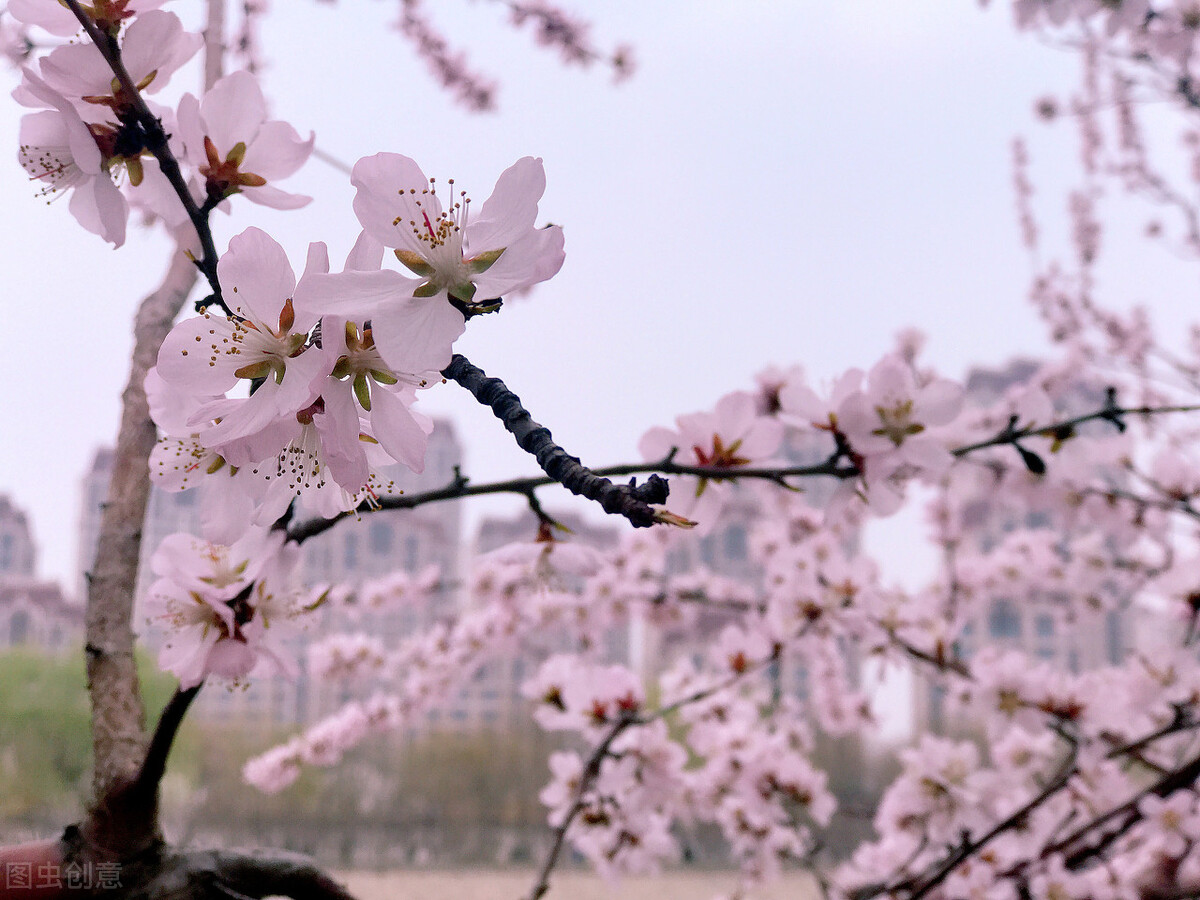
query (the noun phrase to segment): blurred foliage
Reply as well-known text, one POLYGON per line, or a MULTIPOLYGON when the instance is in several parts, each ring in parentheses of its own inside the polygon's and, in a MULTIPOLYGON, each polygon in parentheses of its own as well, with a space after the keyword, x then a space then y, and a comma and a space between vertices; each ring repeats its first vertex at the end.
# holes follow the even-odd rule
MULTIPOLYGON (((0 653, 0 819, 31 824, 56 823, 59 827, 77 818, 88 795, 91 760, 90 714, 83 652, 52 654, 20 647, 0 653)), ((152 722, 175 689, 175 679, 159 671, 150 658, 139 654, 139 666, 145 702, 152 722)), ((186 728, 172 756, 172 768, 196 770, 194 762, 188 763, 187 757, 195 755, 194 728, 186 728)))
POLYGON ((205 801, 198 812, 203 823, 231 820, 269 825, 302 819, 308 822, 442 826, 461 829, 477 825, 542 825, 546 813, 536 796, 549 778, 547 755, 559 745, 556 739, 532 730, 521 733, 482 732, 470 734, 441 733, 412 738, 384 736, 368 742, 331 769, 306 767, 297 782, 274 796, 261 794, 241 781, 241 767, 247 758, 288 737, 292 732, 250 732, 236 726, 207 725, 199 757, 199 779, 205 789, 205 801))
MULTIPOLYGON (((307 766, 295 784, 272 796, 246 786, 240 774, 245 760, 292 736, 294 729, 272 728, 248 721, 223 722, 190 718, 177 740, 163 786, 163 823, 174 840, 255 842, 256 834, 312 852, 337 835, 336 861, 349 864, 356 839, 372 832, 385 835, 385 843, 437 842, 440 860, 449 863, 497 861, 497 834, 546 835, 546 813, 537 796, 549 779, 547 755, 563 746, 560 737, 527 727, 513 731, 380 736, 361 745, 330 770, 307 766)), ((87 795, 90 772, 91 739, 83 654, 49 655, 26 649, 0 653, 0 824, 52 831, 78 818, 87 795)), ((871 831, 870 822, 883 788, 898 766, 892 753, 868 750, 857 738, 819 738, 813 761, 829 773, 831 787, 840 800, 839 815, 824 836, 826 851, 840 856, 871 831)), ((150 658, 139 658, 144 695, 151 722, 175 690, 175 679, 158 671, 150 658)), ((719 836, 702 829, 680 834, 689 862, 719 865, 727 858, 719 836)), ((527 837, 504 852, 531 852, 527 837)))

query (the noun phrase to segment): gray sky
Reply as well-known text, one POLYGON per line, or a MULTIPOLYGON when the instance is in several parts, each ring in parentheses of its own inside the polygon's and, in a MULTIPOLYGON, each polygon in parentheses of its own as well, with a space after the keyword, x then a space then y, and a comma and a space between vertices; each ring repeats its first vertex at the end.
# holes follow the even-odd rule
MULTIPOLYGON (((387 29, 395 4, 345 0, 333 6, 293 0, 279 5, 262 33, 270 65, 263 78, 276 112, 347 163, 381 150, 405 152, 441 181, 452 176, 480 203, 504 168, 523 155, 543 156, 548 180, 541 218, 565 229, 567 257, 562 273, 525 301, 473 322, 458 348, 491 374, 504 378, 567 449, 595 466, 630 460, 645 429, 710 405, 725 391, 745 386, 764 365, 800 362, 818 379, 877 360, 899 328, 913 324, 928 332, 927 359, 955 378, 970 365, 1046 350, 1040 326, 1025 302, 1030 267, 1019 246, 1010 185, 1010 142, 1015 133, 1031 133, 1040 192, 1049 204, 1074 160, 1070 145, 1031 122, 1034 98, 1073 85, 1075 59, 1013 32, 1006 3, 983 11, 971 0, 817 2, 624 0, 588 5, 600 44, 633 43, 639 66, 632 80, 613 88, 605 72, 568 69, 503 24, 500 5, 452 0, 428 5, 475 66, 500 78, 499 112, 480 115, 462 111, 436 87, 400 36, 387 29)), ((14 160, 19 110, 11 102, 0 124, 14 161, 0 169, 0 199, 6 214, 1 302, 13 332, 0 362, 0 377, 8 387, 0 454, 0 488, 33 514, 43 575, 73 582, 79 480, 96 445, 114 440, 133 309, 164 269, 165 241, 136 234, 117 252, 73 224, 65 202, 45 207, 14 160)), ((282 187, 317 197, 305 210, 281 215, 242 203, 216 221, 218 246, 252 223, 271 230, 299 264, 309 240, 327 240, 337 261, 357 236, 348 179, 315 159, 282 187)), ((486 412, 451 384, 426 393, 425 411, 455 416, 467 447, 467 474, 480 481, 534 469, 486 412)), ((487 500, 475 511, 512 505, 487 500)))

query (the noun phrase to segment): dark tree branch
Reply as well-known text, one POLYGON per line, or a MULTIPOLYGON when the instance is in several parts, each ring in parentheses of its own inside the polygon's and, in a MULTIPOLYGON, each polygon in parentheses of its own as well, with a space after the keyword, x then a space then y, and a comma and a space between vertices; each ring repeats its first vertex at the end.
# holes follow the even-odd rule
POLYGON ((157 788, 163 777, 168 756, 179 728, 188 709, 202 687, 202 683, 185 690, 178 688, 162 711, 138 776, 138 782, 157 788))
POLYGON ((1065 788, 1076 771, 1076 764, 1078 752, 1078 741, 1071 735, 1060 732, 1067 741, 1069 749, 1067 755, 1043 790, 987 832, 975 840, 966 840, 927 876, 919 879, 908 897, 913 900, 924 897, 945 881, 963 861, 976 854, 1003 833, 1024 825, 1029 815, 1041 806, 1050 798, 1065 788))
POLYGON ((63 0, 74 14, 113 72, 121 88, 121 94, 128 106, 117 114, 123 121, 130 119, 139 125, 145 137, 145 145, 158 162, 161 170, 178 197, 194 227, 202 254, 201 259, 191 259, 208 282, 213 294, 212 302, 225 308, 216 268, 218 257, 208 219, 209 209, 202 210, 193 199, 178 162, 169 148, 167 135, 160 120, 151 112, 122 62, 119 45, 115 37, 104 33, 82 8, 78 0, 63 0))
POLYGON ((1101 853, 1132 826, 1142 818, 1137 806, 1143 797, 1154 795, 1165 798, 1175 791, 1194 785, 1200 776, 1200 755, 1176 769, 1168 772, 1147 788, 1126 802, 1097 817, 1061 840, 1046 847, 1041 854, 1042 859, 1057 854, 1064 854, 1064 862, 1068 868, 1077 869, 1101 853), (1120 820, 1112 830, 1106 832, 1092 844, 1085 843, 1089 836, 1113 822, 1120 820))
POLYGON ((120 897, 132 900, 238 900, 280 896, 301 900, 355 900, 346 888, 316 866, 308 857, 284 851, 201 851, 183 852, 162 849, 123 863, 120 868, 120 897))
POLYGON ((185 713, 200 689, 198 685, 187 690, 177 690, 164 708, 141 765, 134 776, 118 778, 95 803, 80 828, 81 852, 85 857, 103 860, 111 857, 119 860, 144 854, 162 844, 158 813, 159 785, 165 772, 167 757, 185 713))
POLYGON ((540 466, 553 481, 563 484, 571 492, 596 502, 608 513, 625 517, 636 527, 647 527, 664 521, 661 511, 653 509, 652 504, 665 504, 669 491, 666 481, 654 474, 640 487, 631 481, 628 485, 617 485, 582 465, 579 459, 570 455, 553 441, 549 430, 535 421, 516 395, 500 379, 490 378, 462 354, 455 354, 450 364, 442 373, 444 377, 454 381, 467 390, 482 404, 491 408, 522 449, 534 456, 540 466))

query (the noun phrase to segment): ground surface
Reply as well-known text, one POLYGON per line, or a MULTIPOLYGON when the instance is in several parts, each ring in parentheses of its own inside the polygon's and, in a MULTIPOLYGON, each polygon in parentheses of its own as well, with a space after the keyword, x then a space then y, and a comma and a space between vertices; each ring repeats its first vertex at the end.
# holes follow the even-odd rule
MULTIPOLYGON (((535 877, 532 871, 510 870, 477 870, 460 872, 407 871, 390 873, 339 873, 338 877, 347 883, 352 893, 361 900, 520 900, 527 895, 535 877)), ((565 872, 555 875, 545 900, 699 900, 711 900, 719 895, 727 895, 736 884, 736 876, 726 872, 675 872, 655 877, 626 878, 612 886, 596 876, 579 872, 565 872)), ((818 895, 810 880, 801 875, 791 875, 768 887, 752 892, 750 900, 814 900, 818 895)))

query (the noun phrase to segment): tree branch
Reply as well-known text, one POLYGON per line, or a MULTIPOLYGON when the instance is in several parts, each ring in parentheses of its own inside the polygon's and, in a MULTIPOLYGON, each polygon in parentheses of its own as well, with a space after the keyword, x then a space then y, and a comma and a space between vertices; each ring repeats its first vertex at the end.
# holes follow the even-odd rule
POLYGON ((480 403, 491 408, 522 449, 534 456, 540 466, 553 481, 563 484, 571 492, 597 502, 607 513, 624 516, 636 527, 646 527, 665 521, 661 512, 650 505, 665 503, 669 492, 666 480, 654 475, 639 487, 632 481, 627 485, 616 485, 610 480, 593 472, 555 443, 548 429, 534 421, 517 396, 500 379, 490 378, 462 354, 455 354, 449 366, 442 371, 443 376, 456 382, 470 392, 480 403))
MULTIPOLYGON (((613 485, 609 479, 646 474, 686 475, 715 480, 764 480, 787 486, 788 479, 826 476, 844 480, 862 475, 857 466, 842 461, 840 452, 822 463, 779 467, 715 467, 688 465, 675 462, 673 453, 658 461, 620 464, 594 469, 586 468, 551 441, 550 432, 534 422, 520 405, 520 400, 497 379, 489 379, 463 358, 464 363, 476 371, 482 380, 496 383, 511 399, 525 421, 524 431, 540 429, 547 443, 581 471, 620 492, 648 490, 654 478, 640 487, 613 485)), ((538 488, 563 482, 552 475, 509 479, 478 484, 456 472, 456 478, 444 487, 418 493, 383 497, 334 518, 309 520, 288 527, 288 540, 301 542, 325 532, 346 516, 388 509, 413 509, 430 503, 484 495, 511 493, 527 497, 538 488)), ((1020 429, 1007 428, 990 438, 953 449, 951 453, 960 458, 986 448, 1008 445, 1029 437, 1054 437, 1092 420, 1120 421, 1123 417, 1132 415, 1147 416, 1178 412, 1200 411, 1200 406, 1122 407, 1106 406, 1091 413, 1043 426, 1020 429)), ((481 404, 492 405, 488 400, 480 399, 481 404)), ((496 412, 499 418, 504 419, 504 412, 496 412)))

